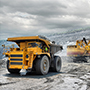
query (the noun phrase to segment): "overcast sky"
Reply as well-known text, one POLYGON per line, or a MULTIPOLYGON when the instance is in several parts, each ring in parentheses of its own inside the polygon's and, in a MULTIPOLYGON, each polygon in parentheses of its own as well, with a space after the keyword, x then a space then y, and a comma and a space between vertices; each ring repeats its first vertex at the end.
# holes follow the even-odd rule
POLYGON ((46 35, 50 33, 58 33, 81 28, 85 28, 90 26, 90 0, 0 0, 0 39, 4 39, 8 37, 16 36, 20 36, 44 34, 46 35))

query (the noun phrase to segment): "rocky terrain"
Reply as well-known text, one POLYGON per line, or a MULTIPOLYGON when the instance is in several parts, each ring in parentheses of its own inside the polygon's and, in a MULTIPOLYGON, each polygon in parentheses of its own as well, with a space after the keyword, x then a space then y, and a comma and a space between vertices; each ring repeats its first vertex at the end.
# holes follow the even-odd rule
POLYGON ((2 63, 0 63, 0 90, 90 90, 90 63, 78 63, 68 62, 68 60, 66 60, 66 57, 62 57, 62 68, 60 73, 52 72, 47 73, 49 74, 42 76, 44 75, 36 75, 36 73, 32 72, 34 73, 26 73, 28 74, 24 76, 20 76, 19 74, 11 74, 7 71, 6 66, 6 62, 4 59, 2 63))

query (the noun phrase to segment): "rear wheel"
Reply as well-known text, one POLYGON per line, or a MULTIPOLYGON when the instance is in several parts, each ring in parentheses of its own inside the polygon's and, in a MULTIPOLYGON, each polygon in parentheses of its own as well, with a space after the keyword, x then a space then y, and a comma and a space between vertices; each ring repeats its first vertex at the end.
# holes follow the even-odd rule
POLYGON ((60 72, 61 68, 61 58, 59 56, 55 56, 53 63, 52 71, 53 70, 55 72, 60 72))
POLYGON ((41 59, 37 59, 36 62, 36 73, 39 74, 43 74, 44 75, 48 73, 49 69, 49 60, 47 56, 42 56, 42 58, 41 59))
POLYGON ((9 59, 7 62, 7 70, 12 74, 16 74, 20 72, 20 69, 9 69, 9 59))

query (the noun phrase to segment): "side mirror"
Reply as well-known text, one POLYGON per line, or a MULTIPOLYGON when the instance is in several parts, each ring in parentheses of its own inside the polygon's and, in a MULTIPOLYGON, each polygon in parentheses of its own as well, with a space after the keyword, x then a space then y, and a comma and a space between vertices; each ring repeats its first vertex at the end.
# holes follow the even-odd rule
POLYGON ((3 44, 2 47, 5 48, 5 44, 3 44))
POLYGON ((55 44, 55 41, 52 41, 53 44, 55 44))
POLYGON ((5 44, 2 45, 3 49, 3 55, 5 55, 5 44))

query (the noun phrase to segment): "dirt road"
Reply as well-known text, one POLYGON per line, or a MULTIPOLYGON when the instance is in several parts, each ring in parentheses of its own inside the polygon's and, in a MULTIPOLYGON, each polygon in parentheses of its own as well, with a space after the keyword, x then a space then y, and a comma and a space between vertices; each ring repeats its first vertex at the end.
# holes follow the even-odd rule
POLYGON ((65 58, 62 57, 62 69, 60 73, 50 72, 46 75, 45 76, 41 75, 36 75, 36 73, 29 73, 25 76, 20 76, 19 74, 13 75, 12 75, 6 70, 6 66, 5 62, 1 65, 0 66, 0 90, 90 90, 90 63, 73 63, 67 62, 66 63, 65 58))

